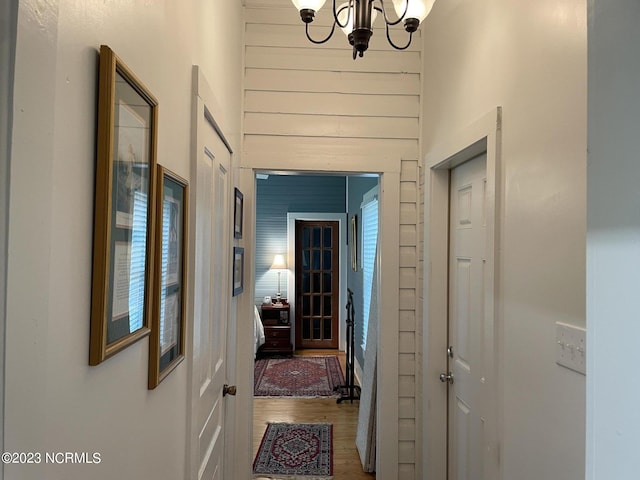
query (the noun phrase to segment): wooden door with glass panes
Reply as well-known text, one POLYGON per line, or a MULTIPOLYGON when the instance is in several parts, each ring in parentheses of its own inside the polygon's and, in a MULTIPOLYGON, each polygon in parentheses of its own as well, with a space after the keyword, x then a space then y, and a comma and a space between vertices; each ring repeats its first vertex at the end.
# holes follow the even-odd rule
POLYGON ((296 286, 295 330, 296 348, 338 348, 339 294, 339 221, 310 221, 296 220, 295 272, 296 286))

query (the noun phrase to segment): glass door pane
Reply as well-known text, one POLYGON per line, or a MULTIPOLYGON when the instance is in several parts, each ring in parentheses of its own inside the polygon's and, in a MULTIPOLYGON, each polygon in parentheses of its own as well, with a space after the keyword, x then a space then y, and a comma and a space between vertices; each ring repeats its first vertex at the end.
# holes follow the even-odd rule
POLYGON ((296 299, 301 308, 296 309, 296 348, 338 348, 337 330, 339 292, 338 288, 339 272, 338 232, 339 224, 335 221, 296 221, 296 299))

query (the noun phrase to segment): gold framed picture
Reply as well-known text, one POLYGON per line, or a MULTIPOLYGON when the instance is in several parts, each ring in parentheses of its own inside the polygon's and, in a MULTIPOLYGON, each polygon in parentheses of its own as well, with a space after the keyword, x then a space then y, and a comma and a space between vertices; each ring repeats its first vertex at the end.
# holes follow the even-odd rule
POLYGON ((155 259, 154 266, 155 278, 153 312, 150 338, 148 388, 153 389, 184 359, 186 323, 186 276, 188 233, 188 202, 189 190, 187 181, 162 166, 158 166, 157 179, 157 195, 155 235, 155 259))
POLYGON ((154 217, 158 102, 145 86, 108 46, 100 47, 98 102, 97 147, 95 187, 94 232, 91 322, 89 365, 97 365, 150 333, 149 320, 151 309, 151 299, 154 217))

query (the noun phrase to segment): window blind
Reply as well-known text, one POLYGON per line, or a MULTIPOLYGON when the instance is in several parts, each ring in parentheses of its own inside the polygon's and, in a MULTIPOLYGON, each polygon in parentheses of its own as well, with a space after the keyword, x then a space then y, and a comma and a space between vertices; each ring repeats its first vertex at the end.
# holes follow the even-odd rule
MULTIPOLYGON (((144 297, 145 293, 146 251, 147 231, 147 194, 142 192, 137 191, 134 193, 133 214, 133 223, 131 243, 131 256, 130 273, 129 296, 129 316, 130 332, 134 332, 143 326, 145 299, 144 297)), ((154 208, 150 205, 148 208, 154 208)))
POLYGON ((374 267, 376 259, 376 252, 378 232, 378 206, 377 187, 376 192, 370 195, 366 195, 362 207, 362 249, 363 293, 363 335, 362 342, 363 350, 366 349, 367 334, 371 303, 371 297, 374 278, 374 267))

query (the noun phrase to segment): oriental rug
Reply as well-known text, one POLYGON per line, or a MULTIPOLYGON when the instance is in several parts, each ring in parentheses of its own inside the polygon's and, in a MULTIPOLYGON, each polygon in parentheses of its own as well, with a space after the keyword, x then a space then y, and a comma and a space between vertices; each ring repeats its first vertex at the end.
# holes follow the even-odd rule
POLYGON ((333 478, 333 437, 332 424, 324 423, 308 423, 300 424, 278 423, 269 423, 254 461, 253 468, 254 477, 264 477, 276 479, 325 480, 333 478))
POLYGON ((254 395, 272 397, 298 397, 307 398, 339 396, 339 392, 334 391, 334 387, 345 384, 343 372, 336 356, 295 356, 290 358, 272 358, 256 360, 254 370, 254 395))

